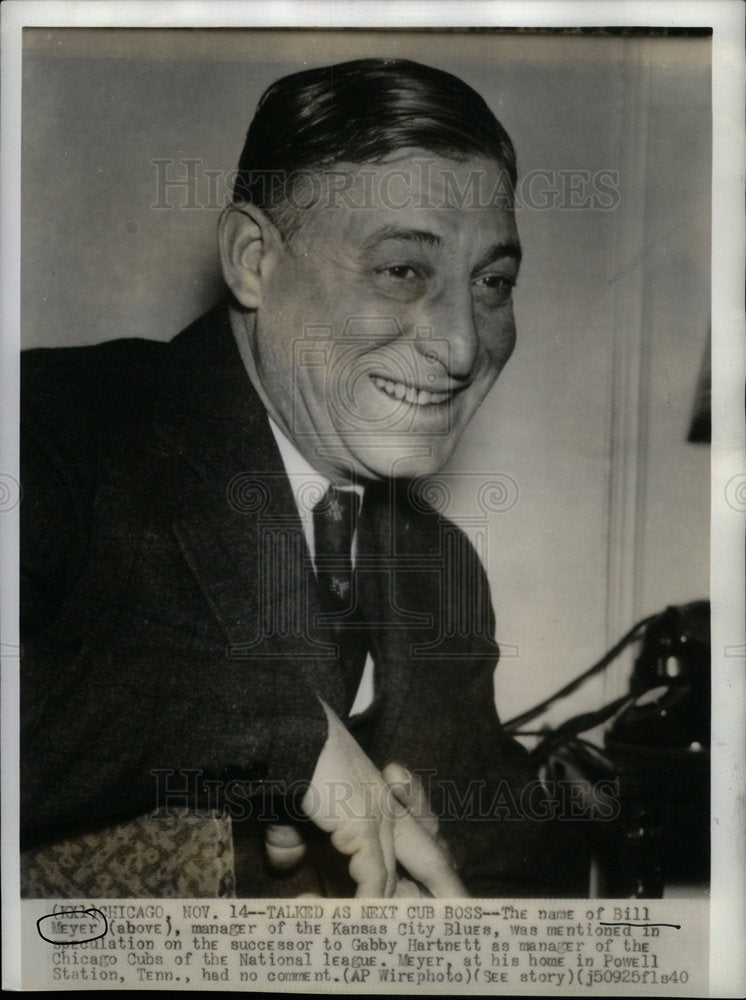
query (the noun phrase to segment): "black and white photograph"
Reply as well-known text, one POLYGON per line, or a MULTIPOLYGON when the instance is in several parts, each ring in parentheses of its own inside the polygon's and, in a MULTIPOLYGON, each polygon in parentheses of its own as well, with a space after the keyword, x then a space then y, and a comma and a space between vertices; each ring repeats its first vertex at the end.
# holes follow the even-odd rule
MULTIPOLYGON (((35 975, 50 987, 482 992, 707 995, 708 969, 714 765, 713 671, 742 657, 742 610, 730 632, 721 626, 711 529, 722 508, 742 522, 744 477, 717 456, 719 403, 713 408, 713 343, 723 345, 713 268, 713 182, 725 169, 713 156, 713 20, 660 24, 433 24, 148 24, 35 24, 22 27, 17 343, 3 341, 17 375, 17 465, 3 464, 3 516, 16 518, 17 560, 2 641, 18 703, 13 883, 20 912, 34 913, 35 975), (713 499, 713 474, 726 469, 724 503, 713 499)), ((722 574, 743 574, 742 547, 722 574)))

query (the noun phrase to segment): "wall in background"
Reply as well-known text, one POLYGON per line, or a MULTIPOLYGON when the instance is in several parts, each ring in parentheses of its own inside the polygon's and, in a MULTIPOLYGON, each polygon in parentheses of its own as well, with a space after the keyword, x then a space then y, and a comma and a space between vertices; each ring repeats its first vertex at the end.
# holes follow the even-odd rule
MULTIPOLYGON (((27 30, 24 78, 22 310, 24 346, 82 344, 124 336, 168 339, 222 295, 215 242, 215 224, 258 96, 273 79, 300 68, 369 55, 407 56, 456 73, 482 93, 515 140, 522 175, 535 178, 517 215, 526 255, 516 300, 519 343, 515 354, 442 478, 452 495, 450 513, 482 539, 505 654, 497 678, 498 705, 504 719, 531 705, 589 665, 640 616, 708 594, 709 448, 685 442, 709 318, 710 48, 708 39, 383 32, 27 30), (618 171, 611 196, 585 201, 602 171, 618 171), (496 482, 491 511, 474 504, 481 487, 496 482), (162 188, 162 180, 184 178, 190 169, 197 181, 189 187, 162 188)), ((591 684, 554 710, 555 719, 597 704, 625 687, 628 666, 622 662, 606 680, 591 684)))

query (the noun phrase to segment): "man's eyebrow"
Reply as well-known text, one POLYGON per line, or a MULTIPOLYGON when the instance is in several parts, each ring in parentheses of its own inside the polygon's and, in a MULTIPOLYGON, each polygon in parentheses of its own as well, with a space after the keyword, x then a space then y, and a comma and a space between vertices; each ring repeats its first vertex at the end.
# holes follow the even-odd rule
POLYGON ((443 242, 441 237, 431 231, 412 229, 400 229, 394 226, 383 226, 373 232, 363 243, 363 250, 370 250, 385 240, 393 239, 404 240, 422 243, 433 246, 440 246, 443 242))
MULTIPOLYGON (((394 226, 383 226, 373 232, 363 243, 363 250, 368 251, 374 248, 383 241, 393 239, 417 242, 432 246, 441 246, 443 242, 442 238, 438 235, 429 231, 413 229, 400 229, 394 226)), ((475 265, 474 272, 496 261, 505 258, 512 258, 519 264, 522 257, 522 250, 520 244, 516 241, 499 241, 490 246, 475 265)))
POLYGON ((522 257, 522 249, 519 243, 515 241, 509 241, 507 242, 497 242, 488 248, 479 260, 475 266, 474 271, 477 271, 490 264, 498 260, 506 258, 513 258, 519 265, 522 257))

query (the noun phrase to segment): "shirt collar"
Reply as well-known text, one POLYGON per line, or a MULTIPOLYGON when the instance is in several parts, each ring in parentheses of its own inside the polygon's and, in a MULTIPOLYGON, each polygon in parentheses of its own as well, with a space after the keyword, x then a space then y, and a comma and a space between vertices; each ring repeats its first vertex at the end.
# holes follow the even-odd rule
MULTIPOLYGON (((278 447, 289 482, 311 555, 315 560, 315 547, 313 533, 313 521, 312 514, 314 505, 321 499, 331 484, 330 480, 311 465, 268 414, 269 424, 278 447)), ((357 483, 339 489, 354 491, 362 498, 364 490, 362 484, 357 483)))
POLYGON ((277 425, 272 418, 268 416, 269 423, 280 452, 285 470, 290 478, 292 484, 295 479, 309 480, 318 482, 326 490, 330 484, 330 480, 311 466, 308 461, 277 425))
MULTIPOLYGON (((293 486, 296 481, 305 484, 309 482, 319 483, 325 493, 331 484, 331 480, 313 467, 268 414, 268 420, 282 459, 285 470, 289 477, 293 486)), ((354 491, 362 498, 364 491, 363 485, 358 483, 338 487, 343 491, 354 491)), ((299 499, 296 495, 296 504, 299 499)))

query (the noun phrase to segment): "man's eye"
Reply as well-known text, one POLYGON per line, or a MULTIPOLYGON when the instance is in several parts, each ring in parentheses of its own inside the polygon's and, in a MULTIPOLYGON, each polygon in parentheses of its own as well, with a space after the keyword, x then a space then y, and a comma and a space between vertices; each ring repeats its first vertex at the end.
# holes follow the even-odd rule
POLYGON ((506 304, 510 301, 515 283, 514 279, 501 274, 491 273, 480 277, 475 280, 474 285, 477 297, 486 305, 492 307, 498 307, 506 304))
POLYGON ((397 280, 413 280, 420 277, 414 268, 408 265, 394 265, 382 269, 380 273, 397 280))
POLYGON ((377 287, 386 295, 400 301, 412 301, 425 292, 427 277, 420 268, 407 264, 395 264, 376 268, 374 272, 374 281, 377 287))

